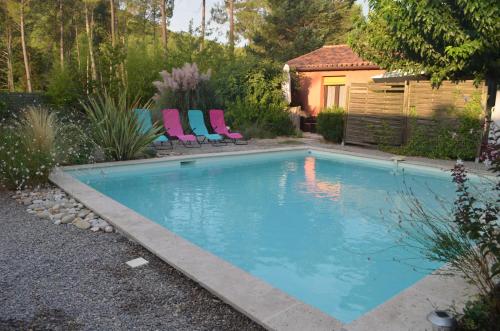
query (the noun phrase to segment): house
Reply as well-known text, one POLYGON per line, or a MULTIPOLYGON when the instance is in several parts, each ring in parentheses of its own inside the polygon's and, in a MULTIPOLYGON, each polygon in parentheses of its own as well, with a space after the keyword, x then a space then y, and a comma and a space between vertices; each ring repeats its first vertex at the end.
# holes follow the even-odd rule
POLYGON ((325 46, 309 53, 288 61, 285 66, 285 70, 293 70, 297 72, 299 84, 298 90, 292 92, 291 98, 292 103, 300 105, 303 111, 309 118, 302 126, 303 131, 314 131, 315 125, 315 118, 322 109, 333 106, 345 107, 347 99, 347 89, 351 83, 364 83, 372 81, 371 77, 384 74, 386 70, 383 70, 374 64, 361 58, 347 45, 332 45, 325 46))

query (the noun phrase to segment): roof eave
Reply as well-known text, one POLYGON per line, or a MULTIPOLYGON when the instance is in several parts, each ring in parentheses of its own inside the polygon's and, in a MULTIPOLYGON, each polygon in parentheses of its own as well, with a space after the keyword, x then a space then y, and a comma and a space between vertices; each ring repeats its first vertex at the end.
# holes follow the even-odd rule
POLYGON ((327 71, 340 71, 361 70, 381 70, 381 68, 375 65, 353 66, 339 66, 327 67, 323 66, 319 67, 309 66, 294 66, 289 64, 290 68, 293 69, 298 72, 306 72, 327 71))

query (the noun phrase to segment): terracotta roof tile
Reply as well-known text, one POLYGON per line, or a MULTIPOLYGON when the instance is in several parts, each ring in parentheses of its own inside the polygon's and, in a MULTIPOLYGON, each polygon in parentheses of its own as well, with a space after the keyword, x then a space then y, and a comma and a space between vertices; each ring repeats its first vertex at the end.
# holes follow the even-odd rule
POLYGON ((301 56, 288 61, 287 64, 298 71, 338 70, 363 69, 379 69, 379 67, 372 63, 364 60, 354 53, 352 49, 347 45, 332 45, 328 46, 324 46, 307 54, 301 56))

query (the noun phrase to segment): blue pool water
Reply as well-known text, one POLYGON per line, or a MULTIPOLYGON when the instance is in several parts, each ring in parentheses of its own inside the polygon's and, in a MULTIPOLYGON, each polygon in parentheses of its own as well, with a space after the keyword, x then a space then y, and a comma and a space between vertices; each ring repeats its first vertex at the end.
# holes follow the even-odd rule
POLYGON ((434 194, 454 198, 454 188, 447 173, 414 169, 399 170, 391 163, 302 151, 292 152, 204 159, 181 166, 178 162, 165 162, 147 165, 114 167, 71 172, 74 176, 92 187, 197 245, 306 303, 316 307, 347 324, 413 284, 439 265, 417 258, 419 253, 397 245, 398 233, 389 217, 391 211, 405 206, 398 194, 403 188, 403 178, 421 200, 429 207, 437 205, 434 194))

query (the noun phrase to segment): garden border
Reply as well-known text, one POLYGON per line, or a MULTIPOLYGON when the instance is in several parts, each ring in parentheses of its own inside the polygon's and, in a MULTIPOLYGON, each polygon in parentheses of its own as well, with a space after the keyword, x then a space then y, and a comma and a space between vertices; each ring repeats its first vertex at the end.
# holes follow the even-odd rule
MULTIPOLYGON (((474 293, 467 288, 464 280, 458 277, 454 279, 435 276, 447 268, 442 268, 424 278, 349 324, 345 324, 316 308, 302 302, 184 239, 161 226, 81 182, 64 171, 163 162, 168 163, 184 160, 305 150, 347 155, 390 162, 391 158, 344 151, 334 151, 323 148, 302 146, 259 150, 217 153, 169 157, 153 159, 116 162, 58 168, 50 176, 51 181, 114 226, 125 235, 138 243, 236 309, 264 327, 274 330, 335 330, 350 331, 373 330, 422 330, 425 324, 425 316, 436 306, 443 306, 455 303, 459 309, 464 304, 466 297, 474 293)), ((422 167, 418 162, 404 162, 413 166, 422 167)), ((430 169, 443 169, 438 166, 423 165, 430 169)))

